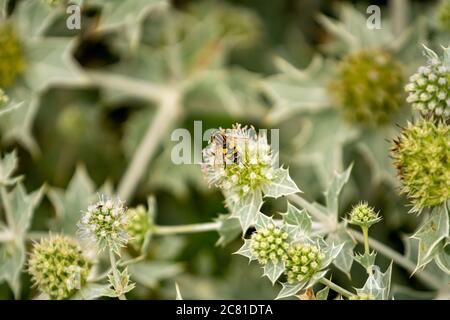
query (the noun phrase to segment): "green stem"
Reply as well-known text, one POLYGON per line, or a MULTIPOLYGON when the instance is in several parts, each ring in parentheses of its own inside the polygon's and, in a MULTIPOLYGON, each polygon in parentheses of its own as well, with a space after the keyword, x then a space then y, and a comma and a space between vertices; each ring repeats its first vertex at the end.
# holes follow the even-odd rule
POLYGON ((123 290, 121 283, 120 276, 119 272, 117 268, 115 256, 114 252, 109 247, 109 254, 111 266, 111 270, 112 270, 115 282, 115 288, 116 292, 120 292, 120 294, 118 298, 121 300, 126 300, 125 294, 121 293, 123 290), (119 286, 119 288, 116 288, 116 286, 119 286))
POLYGON ((369 235, 368 233, 369 229, 366 225, 365 227, 361 227, 363 233, 364 239, 364 247, 365 255, 369 255, 370 254, 369 241, 369 235))
POLYGON ((0 186, 0 194, 2 199, 4 211, 5 213, 6 222, 9 228, 13 228, 14 226, 13 222, 14 220, 12 216, 12 210, 9 203, 8 198, 7 191, 5 186, 0 186))
POLYGON ((183 234, 200 232, 217 231, 221 227, 222 223, 220 222, 214 222, 210 223, 204 223, 184 225, 174 226, 155 226, 152 234, 159 235, 183 234))
POLYGON ((322 278, 319 282, 323 284, 328 287, 334 291, 347 298, 349 299, 355 294, 353 294, 345 289, 334 283, 326 278, 322 278))

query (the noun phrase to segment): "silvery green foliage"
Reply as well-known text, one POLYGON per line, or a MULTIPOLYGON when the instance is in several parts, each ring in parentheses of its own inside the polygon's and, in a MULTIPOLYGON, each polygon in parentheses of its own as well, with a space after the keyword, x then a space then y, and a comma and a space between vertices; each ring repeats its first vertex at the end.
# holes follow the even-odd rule
POLYGON ((368 279, 362 288, 356 290, 358 295, 363 294, 371 295, 374 299, 379 300, 386 300, 390 299, 391 280, 392 270, 392 264, 390 264, 386 271, 383 273, 377 265, 373 269, 373 274, 369 275, 368 279))

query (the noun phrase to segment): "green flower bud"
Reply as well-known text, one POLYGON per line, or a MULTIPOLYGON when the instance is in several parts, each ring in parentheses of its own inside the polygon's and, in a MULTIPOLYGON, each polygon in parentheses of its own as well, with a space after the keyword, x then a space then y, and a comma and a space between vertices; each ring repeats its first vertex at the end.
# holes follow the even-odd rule
POLYGON ((28 264, 28 270, 32 277, 32 280, 37 288, 48 295, 52 299, 64 299, 68 298, 84 285, 88 276, 90 267, 88 260, 84 257, 81 249, 76 241, 65 236, 55 236, 50 238, 42 239, 39 243, 35 243, 28 264))
POLYGON ((84 212, 78 224, 80 236, 96 242, 101 250, 105 249, 107 247, 111 247, 113 251, 119 254, 119 249, 127 244, 129 238, 126 229, 129 223, 129 218, 127 214, 122 201, 117 198, 113 199, 102 198, 98 203, 89 206, 86 212, 84 212))
POLYGON ((335 99, 345 118, 350 122, 367 126, 379 126, 387 123, 403 104, 402 94, 403 80, 402 69, 400 65, 391 55, 384 51, 380 50, 362 50, 348 55, 337 65, 337 74, 335 80, 331 82, 330 89, 335 99))
POLYGON ((423 208, 438 205, 446 201, 450 196, 450 133, 449 126, 443 123, 435 124, 429 121, 422 120, 415 124, 409 123, 402 131, 401 135, 394 143, 394 147, 392 153, 398 173, 403 185, 402 193, 406 194, 414 206, 412 212, 420 212, 423 208))
POLYGON ((131 208, 127 210, 127 214, 129 217, 130 221, 126 228, 126 230, 130 238, 130 243, 136 248, 140 248, 144 241, 147 233, 151 228, 152 226, 149 220, 146 208, 141 205, 135 208, 131 208))
POLYGON ((371 206, 370 208, 366 202, 362 202, 355 206, 354 206, 350 213, 349 219, 349 223, 363 227, 369 227, 374 224, 380 221, 381 219, 371 206))
POLYGON ((450 31, 450 0, 441 0, 440 6, 438 7, 437 14, 437 19, 439 27, 444 31, 450 31))
POLYGON ((265 229, 261 229, 254 232, 251 237, 251 242, 250 246, 252 254, 256 257, 261 264, 264 264, 268 262, 267 256, 272 262, 284 261, 286 257, 286 240, 282 237, 286 233, 272 225, 270 225, 265 229))
POLYGON ((8 24, 0 22, 0 87, 8 88, 24 70, 26 64, 24 54, 18 36, 12 26, 8 24))
POLYGON ((293 244, 288 251, 288 257, 285 262, 286 270, 285 268, 285 273, 287 277, 287 281, 291 284, 298 281, 302 281, 310 279, 316 272, 320 270, 321 262, 322 264, 323 256, 319 250, 316 246, 308 244, 293 244))
POLYGON ((408 93, 407 102, 412 104, 413 108, 421 113, 423 117, 428 117, 434 119, 448 119, 450 116, 450 69, 437 59, 431 58, 426 66, 421 66, 415 74, 410 77, 410 83, 404 88, 408 93))

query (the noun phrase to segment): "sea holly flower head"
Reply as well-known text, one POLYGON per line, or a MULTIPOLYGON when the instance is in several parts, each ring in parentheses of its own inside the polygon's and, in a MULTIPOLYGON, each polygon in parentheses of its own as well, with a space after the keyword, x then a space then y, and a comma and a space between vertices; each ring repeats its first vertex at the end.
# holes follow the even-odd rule
POLYGON ((312 278, 314 274, 321 270, 322 265, 325 255, 321 252, 319 247, 315 245, 306 243, 299 243, 295 244, 292 244, 287 251, 288 257, 285 262, 286 269, 284 270, 287 277, 287 283, 292 284, 298 282, 303 282, 312 278))
POLYGON ((406 194, 414 206, 412 212, 420 212, 423 208, 438 205, 443 203, 450 198, 450 130, 448 125, 441 122, 437 124, 426 120, 422 120, 414 124, 410 123, 403 129, 399 138, 394 141, 394 145, 392 153, 398 173, 403 185, 402 193, 406 194))
POLYGON ((369 227, 374 224, 380 221, 381 219, 378 214, 374 210, 373 208, 369 206, 366 202, 362 202, 357 205, 353 207, 350 213, 348 221, 349 223, 363 227, 369 227))
POLYGON ((344 116, 350 122, 367 126, 379 126, 387 123, 403 104, 402 97, 403 78, 401 66, 390 54, 382 50, 361 50, 349 54, 338 64, 336 78, 331 82, 330 87, 331 92, 344 116))
POLYGON ((262 188, 270 184, 276 177, 276 172, 273 166, 275 157, 265 135, 256 135, 254 128, 241 127, 241 124, 236 124, 229 130, 220 129, 212 135, 211 142, 203 151, 203 159, 202 170, 205 177, 209 184, 218 187, 226 194, 237 199, 262 188))
POLYGON ((0 22, 0 87, 8 88, 24 70, 26 66, 25 56, 24 55, 22 46, 18 35, 12 25, 6 22, 0 22))
POLYGON ((42 239, 40 242, 35 243, 28 264, 28 270, 31 275, 34 285, 41 291, 45 293, 52 299, 64 299, 68 298, 85 283, 89 273, 90 265, 87 259, 85 258, 79 245, 76 241, 68 237, 60 235, 42 239))
POLYGON ((83 214, 78 224, 79 232, 80 236, 90 240, 94 241, 99 245, 99 249, 102 250, 109 247, 118 254, 121 247, 125 246, 127 244, 129 237, 126 231, 126 229, 129 223, 129 216, 128 216, 123 202, 117 198, 109 198, 102 196, 99 202, 91 205, 88 208, 83 214))
POLYGON ((407 102, 411 104, 414 109, 420 112, 422 116, 434 119, 448 119, 450 115, 450 66, 442 62, 434 52, 427 48, 426 47, 426 52, 429 59, 426 65, 419 67, 416 73, 409 78, 410 82, 406 85, 405 89, 408 93, 407 102))
POLYGON ((144 242, 147 232, 151 229, 152 225, 149 219, 147 211, 144 206, 141 205, 135 208, 131 208, 127 210, 127 214, 129 218, 129 223, 126 227, 126 231, 129 237, 129 240, 132 245, 137 248, 140 248, 144 242))
POLYGON ((277 263, 280 261, 284 261, 288 258, 287 254, 287 250, 289 247, 288 239, 289 237, 288 233, 277 227, 273 224, 269 224, 266 228, 260 229, 254 232, 251 237, 251 241, 250 248, 252 253, 261 264, 266 264, 270 259, 273 263, 277 263))

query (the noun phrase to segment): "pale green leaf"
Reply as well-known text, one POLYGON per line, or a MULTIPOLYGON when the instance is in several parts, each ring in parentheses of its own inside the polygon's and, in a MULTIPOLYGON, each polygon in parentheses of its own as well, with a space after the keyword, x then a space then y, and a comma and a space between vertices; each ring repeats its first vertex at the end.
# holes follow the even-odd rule
POLYGON ((327 300, 329 291, 329 287, 325 286, 325 287, 316 293, 316 300, 327 300))
POLYGON ((327 210, 329 214, 333 216, 337 220, 339 208, 339 197, 344 186, 348 182, 352 169, 353 165, 350 165, 344 172, 340 173, 336 172, 334 177, 329 187, 325 193, 326 201, 328 210, 327 210))
POLYGON ((373 295, 376 300, 385 300, 389 299, 390 289, 391 284, 392 266, 392 262, 383 274, 377 265, 373 267, 373 274, 369 275, 369 276, 365 284, 362 288, 356 290, 358 294, 362 293, 369 294, 373 295))
POLYGON ((285 223, 295 226, 299 229, 302 234, 307 235, 311 232, 312 222, 311 216, 307 213, 306 209, 300 210, 288 202, 287 212, 282 214, 285 223))
POLYGON ((353 251, 356 245, 356 243, 352 237, 348 233, 344 228, 339 228, 336 232, 330 233, 325 241, 330 244, 334 243, 336 245, 343 245, 342 249, 333 262, 334 265, 348 276, 350 276, 350 272, 353 262, 353 251))
POLYGON ((149 262, 145 261, 129 265, 129 271, 132 279, 138 283, 145 286, 150 288, 154 288, 160 282, 164 280, 171 279, 180 274, 183 270, 182 265, 178 263, 159 261, 155 261, 149 262))
POLYGON ((298 193, 296 192, 301 192, 295 183, 289 175, 288 169, 280 168, 275 170, 275 179, 268 185, 263 187, 262 189, 265 197, 270 197, 277 198, 291 194, 298 193))
POLYGON ((17 155, 15 151, 12 152, 7 154, 2 158, 0 158, 0 185, 11 185, 17 182, 18 179, 13 177, 13 173, 16 169, 18 164, 18 160, 17 155))
POLYGON ((59 219, 59 224, 58 231, 60 230, 69 234, 75 234, 77 227, 77 223, 81 217, 82 211, 87 209, 88 205, 95 199, 95 187, 84 167, 80 166, 76 171, 65 192, 53 188, 49 190, 49 197, 54 207, 59 219))
POLYGON ((450 244, 448 241, 446 244, 435 257, 435 261, 438 267, 443 271, 449 275, 450 275, 450 244))
POLYGON ((221 225, 218 231, 218 232, 220 236, 216 244, 217 245, 224 246, 228 244, 234 240, 240 235, 242 231, 240 223, 238 219, 236 218, 232 218, 228 215, 223 215, 219 216, 218 221, 221 221, 221 225))
POLYGON ((277 300, 280 299, 290 297, 295 295, 303 288, 304 288, 307 282, 305 281, 306 282, 301 282, 293 284, 284 283, 282 284, 282 288, 275 299, 277 300))
POLYGON ((23 267, 25 262, 26 254, 25 244, 19 240, 15 242, 10 242, 3 244, 0 248, 0 282, 5 281, 7 282, 13 292, 15 297, 18 298, 20 294, 21 287, 20 278, 23 267))
POLYGON ((275 263, 271 260, 269 260, 264 266, 264 276, 267 276, 273 285, 274 285, 276 281, 281 275, 284 272, 285 268, 284 263, 281 261, 277 261, 279 262, 275 263))
POLYGON ((256 259, 252 252, 251 247, 251 240, 247 239, 244 239, 244 243, 240 249, 236 252, 233 254, 238 254, 248 258, 251 261, 256 259))
POLYGON ((260 212, 258 212, 255 224, 255 226, 257 230, 264 229, 268 228, 269 225, 275 225, 274 221, 271 218, 264 214, 260 212))
POLYGON ((108 284, 103 284, 89 283, 80 289, 72 298, 74 300, 93 300, 101 297, 108 296, 109 289, 110 285, 108 284))
POLYGON ((232 216, 238 218, 240 222, 244 234, 250 226, 254 225, 257 215, 261 208, 263 203, 261 192, 257 191, 247 195, 239 200, 238 202, 234 204, 232 211, 232 216))
POLYGON ((445 204, 435 207, 432 210, 421 226, 412 237, 413 238, 419 240, 419 246, 417 266, 415 271, 423 267, 432 260, 435 253, 435 250, 439 243, 449 235, 449 215, 448 210, 445 204))

